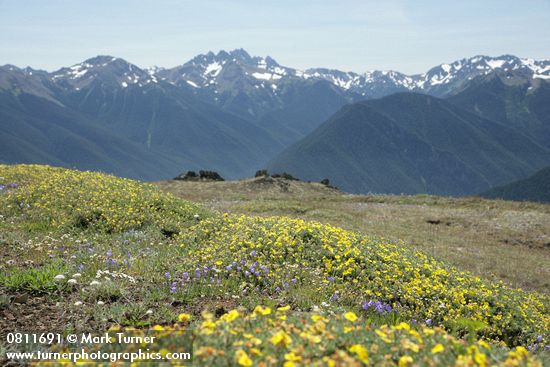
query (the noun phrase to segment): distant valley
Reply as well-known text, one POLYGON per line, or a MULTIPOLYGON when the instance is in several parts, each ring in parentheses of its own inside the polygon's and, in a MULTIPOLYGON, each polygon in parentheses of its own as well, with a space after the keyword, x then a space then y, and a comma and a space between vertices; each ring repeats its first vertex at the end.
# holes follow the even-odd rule
POLYGON ((407 75, 394 71, 372 71, 361 74, 321 68, 298 70, 280 65, 271 57, 255 57, 239 49, 199 55, 176 68, 140 68, 122 59, 110 56, 97 56, 76 65, 51 72, 7 65, 0 67, 0 163, 39 163, 103 171, 127 177, 148 180, 171 178, 186 170, 210 169, 230 179, 250 176, 258 169, 289 173, 307 181, 327 178, 343 190, 360 193, 424 193, 459 196, 476 194, 531 175, 550 163, 550 60, 523 59, 508 55, 497 57, 478 56, 436 66, 423 74, 407 75))

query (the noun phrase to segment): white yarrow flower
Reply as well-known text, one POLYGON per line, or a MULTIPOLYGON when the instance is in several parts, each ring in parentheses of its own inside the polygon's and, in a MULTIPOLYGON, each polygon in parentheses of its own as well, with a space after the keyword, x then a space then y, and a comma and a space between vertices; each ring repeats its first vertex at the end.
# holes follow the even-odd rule
POLYGON ((90 284, 90 286, 97 286, 101 284, 99 281, 93 280, 90 284))
POLYGON ((57 274, 54 278, 54 280, 59 281, 64 280, 66 277, 64 275, 60 274, 58 276, 57 274))
POLYGON ((67 283, 72 285, 77 284, 77 280, 76 279, 72 279, 72 278, 68 280, 67 283))
POLYGON ((80 306, 84 303, 82 301, 78 301, 73 304, 76 306, 80 306))

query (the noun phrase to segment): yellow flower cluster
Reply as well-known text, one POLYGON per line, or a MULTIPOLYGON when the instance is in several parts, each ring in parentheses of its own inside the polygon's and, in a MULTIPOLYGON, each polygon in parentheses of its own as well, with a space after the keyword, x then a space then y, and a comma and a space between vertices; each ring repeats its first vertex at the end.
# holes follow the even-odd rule
MULTIPOLYGON (((478 366, 500 365, 509 366, 538 365, 539 361, 523 348, 538 339, 548 341, 550 326, 550 299, 546 296, 508 288, 501 283, 489 282, 436 261, 426 255, 395 244, 328 225, 283 217, 264 218, 211 214, 195 205, 175 198, 149 185, 92 172, 81 172, 41 166, 0 166, 0 215, 10 221, 1 221, 2 228, 29 228, 85 230, 102 233, 95 246, 106 245, 107 258, 78 253, 79 261, 86 265, 82 277, 95 277, 95 270, 109 264, 116 232, 147 227, 168 233, 156 248, 145 251, 137 240, 129 243, 135 250, 128 254, 134 265, 123 265, 144 284, 155 290, 159 301, 176 300, 181 304, 193 303, 200 297, 229 300, 241 305, 219 317, 207 312, 200 317, 184 313, 159 323, 178 321, 175 326, 157 325, 152 330, 161 335, 163 342, 155 346, 163 353, 178 349, 178 339, 172 336, 182 332, 194 340, 194 363, 200 365, 283 366, 287 367, 312 365, 335 366, 387 365, 478 366), (461 336, 472 336, 469 342, 455 338, 445 330, 461 336), (473 341, 477 335, 482 341, 473 341)), ((144 291, 135 285, 131 292, 144 291)))
MULTIPOLYGON (((247 286, 252 290, 277 294, 279 290, 284 293, 285 284, 294 292, 300 291, 299 287, 292 289, 292 280, 311 290, 312 302, 328 301, 332 294, 342 304, 356 303, 356 310, 361 311, 361 301, 376 300, 386 302, 401 319, 415 319, 452 329, 462 329, 466 334, 469 328, 456 320, 470 320, 481 326, 476 330, 480 336, 493 340, 500 340, 512 346, 530 343, 539 335, 547 333, 550 328, 550 302, 547 296, 510 289, 501 283, 491 283, 472 275, 446 266, 422 253, 412 251, 403 246, 377 241, 365 236, 328 225, 281 217, 262 218, 226 215, 203 221, 179 237, 183 250, 188 252, 190 261, 203 264, 215 264, 220 269, 247 259, 247 266, 254 262, 268 269, 256 277, 250 276, 242 277, 242 288, 247 286)), ((354 313, 345 316, 350 320, 354 319, 354 313)))
MULTIPOLYGON (((432 329, 403 323, 393 326, 384 325, 374 328, 361 318, 350 320, 349 314, 329 316, 316 313, 311 314, 291 315, 286 318, 279 317, 290 312, 286 308, 274 310, 259 305, 255 309, 263 312, 244 312, 240 310, 232 310, 216 319, 209 313, 204 313, 202 319, 197 321, 198 325, 209 324, 208 328, 188 326, 189 315, 182 316, 184 323, 171 326, 156 326, 151 330, 157 338, 153 350, 182 351, 190 345, 181 343, 182 334, 193 341, 193 362, 171 361, 173 365, 195 365, 220 366, 231 365, 247 367, 254 366, 266 367, 279 365, 284 367, 307 366, 362 366, 367 365, 404 367, 417 365, 428 366, 486 367, 491 366, 542 366, 541 361, 522 347, 511 349, 490 345, 484 341, 472 342, 457 339, 438 327, 432 329), (313 340, 312 335, 318 336, 313 340)), ((108 348, 109 352, 124 352, 125 348, 131 350, 136 345, 103 345, 94 348, 108 348)), ((150 333, 130 328, 123 329, 116 327, 109 331, 142 336, 150 333)), ((86 365, 85 361, 80 361, 79 365, 86 365)), ((37 365, 48 365, 42 362, 37 365)), ((73 365, 68 362, 64 365, 73 365)))
POLYGON ((10 190, 0 196, 0 202, 3 211, 13 214, 21 213, 28 214, 35 223, 53 227, 68 227, 91 228, 108 232, 117 232, 149 225, 156 225, 167 230, 178 229, 187 220, 191 220, 195 214, 205 212, 194 205, 174 198, 158 190, 154 186, 95 172, 86 172, 36 165, 22 165, 10 166, 0 165, 1 185, 15 184, 18 189, 10 190))

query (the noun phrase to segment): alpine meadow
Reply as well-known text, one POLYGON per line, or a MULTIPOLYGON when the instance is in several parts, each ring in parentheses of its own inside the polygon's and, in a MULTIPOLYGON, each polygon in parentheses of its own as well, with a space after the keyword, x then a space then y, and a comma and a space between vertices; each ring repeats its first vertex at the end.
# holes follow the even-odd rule
POLYGON ((550 367, 550 44, 550 3, 546 0, 443 3, 404 0, 319 2, 132 1, 0 1, 0 218, 0 366, 319 366, 550 367))

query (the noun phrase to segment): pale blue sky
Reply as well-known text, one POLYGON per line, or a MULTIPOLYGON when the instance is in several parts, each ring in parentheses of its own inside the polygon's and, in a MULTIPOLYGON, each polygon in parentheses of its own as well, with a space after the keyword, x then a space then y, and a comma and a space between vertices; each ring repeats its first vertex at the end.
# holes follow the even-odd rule
POLYGON ((361 72, 371 69, 393 69, 408 73, 422 72, 437 64, 480 54, 492 55, 513 54, 521 57, 550 58, 550 0, 479 0, 475 1, 413 0, 391 1, 349 0, 321 1, 299 0, 257 1, 199 0, 142 0, 72 0, 0 0, 0 62, 51 70, 70 65, 99 54, 108 54, 124 58, 142 67, 156 65, 169 67, 181 64, 197 54, 224 49, 245 48, 250 54, 262 56, 270 55, 283 65, 299 68, 328 67, 361 72))

